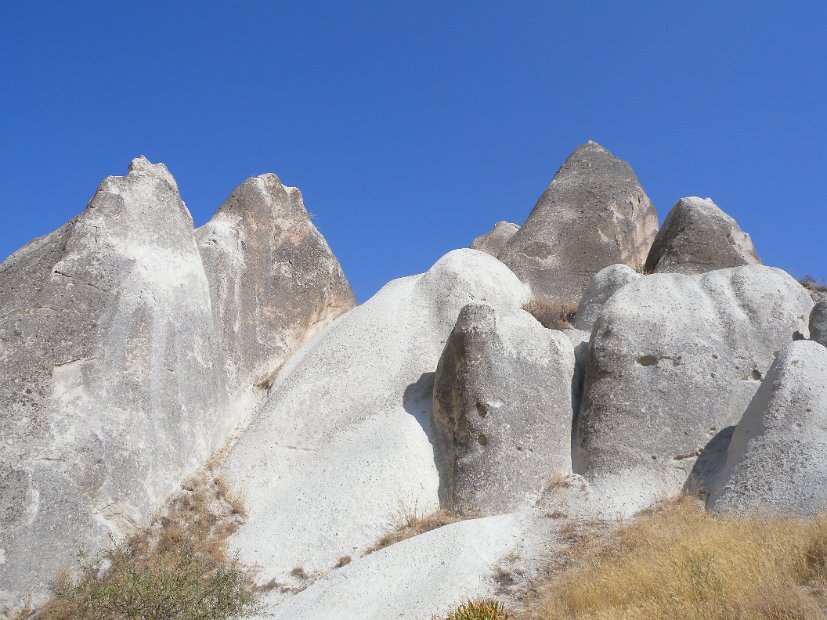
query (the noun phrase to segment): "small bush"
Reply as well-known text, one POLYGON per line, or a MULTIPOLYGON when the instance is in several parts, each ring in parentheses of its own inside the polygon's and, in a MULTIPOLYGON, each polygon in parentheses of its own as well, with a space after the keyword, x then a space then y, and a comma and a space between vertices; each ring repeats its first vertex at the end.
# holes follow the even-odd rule
POLYGON ((426 515, 419 515, 415 511, 401 514, 395 527, 384 535, 372 546, 365 551, 365 555, 369 554, 396 543, 426 532, 459 521, 459 516, 448 510, 442 509, 426 515))
POLYGON ((214 620, 253 615, 258 610, 251 572, 240 564, 237 558, 227 556, 227 539, 239 527, 244 511, 241 499, 231 494, 223 480, 203 478, 186 483, 185 490, 171 501, 166 513, 156 518, 148 529, 139 532, 125 543, 116 545, 96 559, 81 557, 79 575, 74 578, 66 576, 60 579, 52 598, 34 617, 52 620, 214 620))
POLYGON ((445 620, 509 620, 510 616, 505 612, 504 608, 500 603, 490 600, 482 600, 480 601, 470 601, 462 605, 446 617, 445 620))
POLYGON ((577 308, 577 304, 564 304, 545 298, 535 298, 523 305, 523 310, 527 311, 539 322, 546 328, 562 330, 572 328, 577 308))

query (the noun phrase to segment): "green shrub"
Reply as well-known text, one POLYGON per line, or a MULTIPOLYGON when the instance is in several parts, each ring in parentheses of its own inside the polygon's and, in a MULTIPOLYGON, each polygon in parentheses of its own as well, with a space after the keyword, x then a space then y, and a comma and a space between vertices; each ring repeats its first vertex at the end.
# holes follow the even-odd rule
POLYGON ((217 563, 211 556, 200 553, 188 543, 182 543, 176 550, 153 557, 137 557, 129 547, 119 547, 108 553, 108 561, 113 563, 108 570, 103 570, 100 562, 83 561, 80 579, 66 581, 58 587, 55 597, 44 611, 43 617, 51 619, 114 620, 214 620, 251 615, 257 608, 253 592, 249 585, 249 573, 240 566, 237 558, 217 563))
MULTIPOLYGON (((138 532, 125 544, 116 544, 96 559, 81 557, 79 573, 73 578, 61 577, 50 601, 34 614, 38 618, 60 620, 221 620, 252 615, 258 611, 252 573, 235 558, 227 556, 227 540, 243 521, 244 511, 241 499, 230 493, 225 482, 219 478, 204 476, 188 481, 181 493, 171 500, 164 514, 158 516, 149 528, 138 532)), ((27 610, 19 617, 28 618, 32 612, 27 610)))

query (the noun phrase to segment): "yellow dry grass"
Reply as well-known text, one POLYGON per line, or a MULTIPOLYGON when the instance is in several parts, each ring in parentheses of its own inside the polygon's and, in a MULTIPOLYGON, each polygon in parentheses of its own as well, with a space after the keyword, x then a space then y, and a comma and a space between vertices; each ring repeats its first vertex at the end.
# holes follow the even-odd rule
POLYGON ((387 532, 372 546, 365 551, 365 555, 369 554, 412 537, 455 522, 459 520, 459 516, 449 510, 442 509, 423 515, 414 511, 407 513, 401 513, 394 528, 387 532))
POLYGON ((530 617, 547 620, 570 619, 630 620, 641 619, 798 619, 823 618, 826 604, 825 587, 827 580, 827 516, 805 519, 716 516, 705 513, 695 500, 687 497, 660 506, 617 530, 613 535, 586 540, 571 552, 572 568, 557 575, 545 586, 541 602, 530 617))
POLYGON ((577 310, 577 304, 563 304, 549 299, 541 298, 534 298, 523 305, 523 309, 531 314, 539 322, 545 327, 551 329, 570 329, 577 310))

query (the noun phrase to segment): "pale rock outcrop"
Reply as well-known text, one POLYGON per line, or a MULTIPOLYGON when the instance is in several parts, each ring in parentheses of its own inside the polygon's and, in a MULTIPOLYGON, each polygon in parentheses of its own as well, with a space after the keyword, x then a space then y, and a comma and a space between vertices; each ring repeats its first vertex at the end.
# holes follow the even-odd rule
POLYGON ((483 252, 467 249, 448 253, 425 274, 394 280, 364 304, 349 311, 324 328, 288 360, 272 388, 269 401, 230 452, 222 470, 232 485, 245 494, 249 520, 230 542, 244 561, 261 567, 260 580, 285 579, 293 568, 301 566, 309 573, 329 571, 343 555, 355 556, 371 545, 398 519, 400 511, 423 514, 439 508, 439 477, 433 454, 430 417, 434 370, 461 308, 472 302, 485 303, 499 309, 518 309, 529 295, 524 286, 503 264, 483 252))
POLYGON ((590 332, 601 309, 612 295, 625 285, 642 277, 638 272, 625 265, 617 264, 604 268, 592 277, 587 286, 577 310, 574 325, 576 329, 590 332))
POLYGON ((619 262, 635 268, 642 267, 658 229, 658 215, 629 164, 617 158, 600 145, 590 141, 574 151, 560 169, 535 206, 522 228, 512 236, 498 257, 530 286, 535 296, 576 307, 590 279, 603 268, 619 262))
POLYGON ((507 566, 507 560, 521 551, 529 524, 523 515, 500 515, 455 523, 417 536, 357 559, 346 566, 331 573, 280 605, 264 605, 269 609, 260 618, 287 620, 330 620, 383 620, 389 618, 408 620, 421 620, 444 616, 468 598, 493 597, 498 585, 493 576, 497 566, 507 566))
POLYGON ((269 386, 278 370, 290 354, 318 329, 355 305, 355 298, 338 262, 325 240, 310 220, 298 189, 283 186, 275 174, 265 174, 247 180, 234 190, 212 219, 196 232, 212 294, 212 301, 225 358, 225 371, 231 391, 250 385, 269 386))
POLYGON ((749 235, 743 232, 734 219, 723 211, 710 198, 687 197, 679 200, 670 211, 650 250, 645 266, 646 273, 674 272, 688 274, 696 274, 714 270, 752 264, 760 264, 760 260, 749 235))
POLYGON ((574 469, 608 496, 613 496, 623 510, 634 510, 661 494, 672 495, 683 487, 700 452, 719 431, 738 422, 779 350, 792 339, 796 331, 805 332, 812 301, 804 289, 784 271, 753 265, 692 276, 677 274, 654 274, 622 287, 604 306, 593 329, 586 374, 585 387, 575 435, 574 469))
POLYGON ((779 354, 735 430, 729 446, 726 464, 708 500, 708 507, 714 511, 757 512, 765 514, 794 514, 804 516, 822 513, 827 507, 827 379, 827 348, 810 341, 798 341, 788 344, 779 354))
POLYGON ((810 315, 809 324, 810 338, 826 347, 827 347, 827 299, 817 302, 810 315))
POLYGON ((36 604, 59 569, 70 567, 81 547, 92 552, 146 519, 188 472, 202 464, 235 420, 224 398, 219 349, 213 331, 209 288, 195 240, 191 216, 181 200, 176 183, 165 167, 140 157, 130 164, 128 176, 106 178, 84 211, 60 229, 25 246, 0 265, 0 504, 0 609, 31 593, 36 604))
POLYGON ((498 221, 491 231, 474 239, 470 246, 473 249, 485 252, 495 257, 498 256, 506 244, 520 228, 518 225, 504 221, 498 221))
POLYGON ((536 502, 551 478, 571 473, 572 380, 574 376, 575 355, 572 344, 563 332, 546 329, 524 310, 498 311, 487 305, 471 304, 462 309, 437 366, 434 388, 433 418, 437 461, 443 472, 445 505, 461 514, 476 515, 504 513, 531 506, 536 502))

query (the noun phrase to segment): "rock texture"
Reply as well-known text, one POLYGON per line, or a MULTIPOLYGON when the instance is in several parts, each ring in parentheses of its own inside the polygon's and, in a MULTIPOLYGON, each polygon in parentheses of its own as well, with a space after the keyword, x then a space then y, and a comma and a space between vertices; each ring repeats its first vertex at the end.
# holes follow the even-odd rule
POLYGON ((436 456, 442 467, 446 506, 462 514, 496 514, 532 506, 553 477, 571 473, 572 384, 575 361, 573 345, 562 332, 545 329, 531 315, 521 310, 500 312, 489 306, 473 304, 462 309, 437 366, 434 388, 433 418, 436 456))
POLYGON ((741 230, 735 220, 723 211, 709 198, 687 197, 679 200, 670 211, 650 250, 645 267, 646 273, 661 272, 672 272, 688 274, 696 274, 719 269, 735 267, 761 262, 749 236, 741 230))
POLYGON ((815 515, 823 512, 827 506, 827 369, 827 348, 810 341, 797 341, 787 345, 775 361, 736 428, 729 446, 726 465, 708 501, 708 506, 715 511, 758 512, 769 514, 815 515))
POLYGON ((283 186, 275 174, 266 174, 247 180, 235 189, 210 222, 196 232, 209 283, 225 361, 225 372, 232 390, 251 383, 268 387, 286 358, 318 329, 355 305, 355 298, 338 262, 325 240, 310 220, 298 189, 283 186))
POLYGON ((58 571, 71 566, 81 548, 91 552, 147 520, 186 475, 198 468, 248 421, 255 408, 254 384, 267 388, 284 360, 313 332, 356 303, 339 266, 303 208, 298 190, 283 187, 273 174, 245 181, 196 237, 192 219, 167 168, 140 157, 131 163, 127 177, 107 177, 83 213, 52 234, 32 242, 0 265, 0 429, 4 441, 0 445, 0 611, 32 593, 35 603, 58 571))
POLYGON ((213 331, 209 288, 195 241, 192 220, 167 169, 141 158, 132 161, 127 176, 105 178, 84 212, 57 231, 25 246, 0 266, 0 445, 0 610, 32 592, 36 602, 48 581, 74 560, 80 547, 93 551, 134 524, 143 522, 187 472, 203 464, 234 419, 224 400, 217 343, 213 331))
POLYGON ((684 485, 700 451, 719 430, 738 422, 779 350, 799 331, 804 332, 812 301, 804 289, 784 271, 758 266, 748 266, 693 276, 677 274, 654 274, 625 286, 607 301, 597 320, 592 335, 584 391, 575 440, 574 467, 594 484, 611 491, 619 504, 632 508, 643 505, 659 493, 674 494, 684 485))
POLYGON ((827 300, 822 300, 815 304, 810 316, 809 322, 810 338, 826 347, 827 347, 827 300))
POLYGON ((611 296, 625 285, 642 277, 638 272, 625 265, 618 264, 608 266, 597 273, 589 282, 578 307, 575 318, 575 328, 590 333, 600 311, 611 296))
POLYGON ((471 244, 471 248, 485 252, 495 257, 499 255, 505 245, 513 236, 518 231, 520 227, 515 224, 504 221, 501 221, 496 223, 492 230, 485 234, 475 238, 471 244))
POLYGON ((590 279, 604 267, 618 263, 641 268, 657 232, 658 224, 657 214, 630 166, 599 145, 591 141, 574 151, 560 169, 535 206, 522 228, 508 242, 498 257, 530 286, 535 296, 576 307, 590 279))
POLYGON ((443 616, 470 597, 492 597, 498 585, 494 579, 495 567, 506 565, 507 558, 519 551, 526 527, 520 518, 510 515, 501 515, 455 523, 401 542, 354 561, 311 585, 294 597, 264 613, 261 617, 283 620, 377 620, 389 618, 408 620, 420 620, 443 616))
POLYGON ((261 580, 286 579, 293 568, 301 565, 308 573, 329 571, 343 555, 355 556, 375 542, 398 518, 400 511, 424 514, 439 508, 439 477, 434 458, 430 417, 434 370, 461 308, 472 302, 486 303, 498 309, 518 309, 529 295, 522 284, 502 263, 482 252, 468 249, 450 252, 424 274, 392 281, 365 304, 347 312, 316 335, 288 361, 272 388, 269 401, 232 450, 222 470, 234 486, 245 494, 249 520, 231 542, 243 560, 261 566, 261 580))

